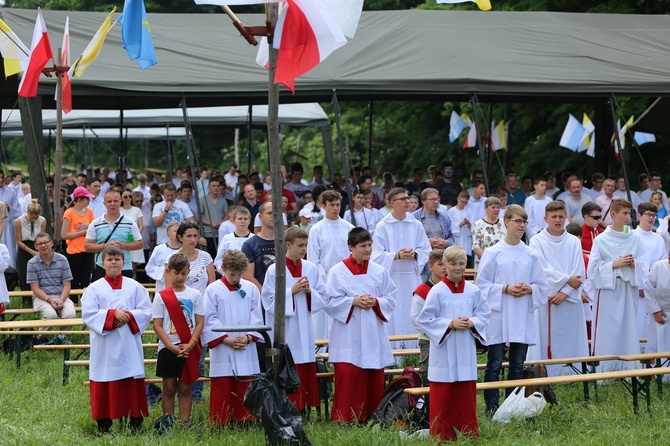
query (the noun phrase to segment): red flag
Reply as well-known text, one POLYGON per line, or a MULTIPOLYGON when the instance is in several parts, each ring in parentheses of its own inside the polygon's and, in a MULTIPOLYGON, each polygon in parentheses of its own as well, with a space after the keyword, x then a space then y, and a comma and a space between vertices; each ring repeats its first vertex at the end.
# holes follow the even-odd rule
POLYGON ((46 26, 40 9, 38 7, 38 16, 35 24, 28 66, 23 75, 19 86, 18 95, 22 97, 35 97, 37 93, 39 79, 42 72, 48 61, 53 58, 52 48, 50 42, 46 26))
POLYGON ((346 39, 340 28, 321 3, 308 0, 288 0, 280 13, 275 32, 275 48, 279 50, 274 82, 290 85, 294 79, 308 72, 322 61, 336 49, 346 44, 346 39))
MULTIPOLYGON (((62 92, 61 101, 62 111, 67 114, 72 110, 72 88, 69 74, 66 70, 62 75, 61 84, 62 92)), ((66 21, 61 50, 61 65, 70 68, 70 50, 69 27, 69 17, 67 17, 66 21)))

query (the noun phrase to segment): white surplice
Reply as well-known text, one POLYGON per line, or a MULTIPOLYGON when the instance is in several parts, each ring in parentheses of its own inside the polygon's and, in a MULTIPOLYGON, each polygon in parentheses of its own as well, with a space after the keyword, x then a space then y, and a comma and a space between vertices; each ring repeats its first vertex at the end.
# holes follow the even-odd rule
POLYGON ((244 242, 254 236, 256 234, 250 233, 246 237, 238 236, 233 232, 227 234, 218 240, 220 240, 216 256, 214 260, 214 265, 216 270, 221 272, 222 258, 226 251, 231 250, 231 249, 241 251, 242 246, 244 242))
POLYGON ((147 290, 140 284, 132 279, 123 277, 121 290, 113 290, 105 278, 101 278, 87 287, 82 297, 82 314, 83 322, 90 328, 90 356, 89 379, 98 382, 109 382, 129 378, 141 378, 145 376, 144 355, 141 336, 151 320, 152 316, 152 306, 147 290), (112 330, 104 330, 105 323, 110 309, 129 311, 133 316, 139 330, 136 334, 131 333, 130 325, 126 324, 112 330))
MULTIPOLYGON (((334 220, 323 218, 310 229, 309 236, 307 254, 307 259, 323 269, 324 274, 328 274, 332 267, 346 258, 350 255, 347 239, 349 232, 355 227, 350 223, 341 218, 334 220)), ((328 338, 329 328, 331 320, 324 311, 312 315, 314 334, 317 339, 323 339, 328 338)))
MULTIPOLYGON (((326 293, 322 270, 312 262, 301 260, 302 271, 300 276, 294 277, 286 267, 285 314, 285 342, 290 348, 295 364, 301 364, 315 362, 315 341, 312 315, 322 311, 325 305, 326 293), (302 291, 293 296, 290 288, 302 277, 308 277, 310 287, 309 306, 307 294, 302 291)), ((275 317, 275 273, 276 267, 274 263, 267 270, 261 295, 267 325, 274 327, 275 317)))
MULTIPOLYGON (((665 243, 662 236, 653 231, 645 231, 639 225, 634 231, 643 243, 647 252, 647 263, 650 268, 658 261, 663 259, 667 259, 668 253, 665 243)), ((647 338, 647 313, 645 299, 641 297, 638 301, 637 328, 639 338, 647 338)))
POLYGON ((541 230, 546 227, 546 223, 544 219, 546 205, 552 201, 551 197, 545 196, 538 200, 533 194, 532 196, 527 197, 524 203, 524 208, 528 216, 526 227, 526 239, 529 240, 541 230))
POLYGON ((483 295, 487 300, 491 309, 491 317, 484 336, 489 346, 502 343, 520 343, 533 345, 537 342, 536 327, 534 315, 535 310, 546 303, 549 289, 543 266, 543 260, 536 251, 521 242, 516 245, 510 245, 503 239, 496 244, 486 249, 480 260, 477 278, 475 283, 480 289, 483 295), (515 298, 507 294, 503 294, 504 285, 516 285, 520 283, 524 283, 531 286, 532 292, 519 298, 515 298))
POLYGON ((325 310, 333 320, 329 331, 329 363, 348 363, 364 369, 381 369, 395 363, 385 325, 394 311, 396 299, 396 287, 389 274, 384 268, 370 260, 367 273, 354 275, 342 261, 329 271, 326 287, 327 300, 325 310), (379 312, 387 321, 382 320, 373 309, 363 309, 353 306, 354 297, 367 294, 377 299, 379 312))
POLYGON ((431 382, 445 382, 470 381, 477 380, 476 337, 484 344, 483 334, 490 318, 490 309, 486 300, 475 285, 465 281, 463 293, 455 293, 442 281, 434 286, 429 292, 423 309, 419 315, 418 322, 424 332, 430 339, 430 355, 428 371, 428 377, 431 382), (468 317, 474 324, 473 328, 465 330, 449 330, 450 323, 459 317, 468 317))
MULTIPOLYGON (((430 244, 423 226, 411 213, 407 213, 403 220, 397 220, 391 212, 377 225, 373 239, 373 247, 372 260, 390 272, 391 277, 397 288, 396 309, 393 313, 387 327, 389 335, 418 333, 410 321, 411 308, 413 292, 422 281, 420 275, 426 265, 431 248, 430 244), (417 255, 415 259, 409 260, 393 260, 398 251, 404 248, 412 248, 417 255)), ((407 348, 414 348, 418 347, 418 341, 406 341, 402 343, 407 348)))
MULTIPOLYGON (((239 280, 240 289, 230 291, 222 279, 209 284, 204 294, 205 318, 205 324, 201 338, 205 345, 223 336, 235 337, 249 335, 256 337, 260 341, 264 340, 258 332, 214 332, 214 328, 226 326, 263 326, 259 289, 253 283, 243 279, 239 280)), ((210 349, 210 377, 250 376, 260 372, 256 346, 252 343, 243 349, 235 350, 221 342, 215 347, 210 349)))
POLYGON ((156 281, 155 291, 158 292, 166 288, 164 275, 165 269, 165 264, 168 257, 177 252, 179 248, 174 249, 168 246, 166 242, 155 247, 145 267, 146 274, 152 279, 156 281))
POLYGON ((666 258, 656 262, 652 267, 648 278, 645 290, 645 298, 647 313, 647 352, 659 352, 670 351, 670 325, 667 321, 670 316, 670 262, 666 258), (653 313, 657 312, 663 310, 666 312, 666 323, 660 324, 656 322, 653 313))
MULTIPOLYGON (((592 325, 592 355, 623 355, 640 353, 640 348, 636 323, 639 295, 639 289, 644 287, 648 271, 645 246, 633 231, 623 232, 614 231, 609 227, 601 234, 595 238, 590 256, 587 274, 596 291, 593 307, 594 311, 592 325), (631 253, 635 259, 634 266, 613 268, 612 264, 617 258, 631 253)), ((598 371, 635 368, 635 364, 631 362, 609 361, 600 364, 598 371)))
MULTIPOLYGON (((553 236, 545 229, 536 234, 530 241, 530 246, 540 254, 545 261, 545 272, 549 287, 548 297, 560 291, 569 296, 561 304, 557 305, 547 303, 536 310, 539 323, 539 343, 533 347, 534 352, 529 351, 527 359, 543 359, 581 357, 588 356, 589 352, 584 311, 581 297, 582 287, 574 289, 567 283, 571 276, 581 276, 582 281, 585 277, 585 268, 581 246, 579 239, 565 231, 559 236, 553 236)), ((549 374, 553 376, 557 374, 570 374, 572 369, 560 366, 547 367, 549 374)))

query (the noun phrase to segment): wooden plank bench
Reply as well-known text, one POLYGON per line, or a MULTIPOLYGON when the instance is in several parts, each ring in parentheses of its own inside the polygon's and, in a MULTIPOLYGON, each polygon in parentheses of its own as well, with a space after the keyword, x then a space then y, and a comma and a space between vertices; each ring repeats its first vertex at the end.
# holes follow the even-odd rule
MULTIPOLYGON (((583 374, 540 378, 524 379, 508 381, 482 382, 478 382, 476 385, 477 390, 485 390, 507 388, 512 388, 526 386, 537 386, 584 382, 603 380, 620 380, 631 379, 631 392, 633 400, 634 413, 638 414, 638 393, 646 391, 647 397, 647 408, 650 413, 649 384, 651 377, 670 374, 670 367, 663 367, 659 368, 648 368, 583 374), (644 378, 643 383, 640 382, 638 378, 644 378)), ((430 394, 429 386, 417 388, 405 389, 405 393, 416 396, 430 394)))
MULTIPOLYGON (((396 349, 392 350, 393 356, 397 357, 418 356, 420 353, 420 349, 396 349)), ((328 360, 330 354, 326 353, 319 353, 316 355, 316 359, 321 359, 328 360)))
MULTIPOLYGON (((641 353, 639 354, 623 355, 618 358, 622 361, 632 361, 636 362, 638 361, 648 368, 667 366, 670 362, 670 350, 665 352, 641 353)), ((662 397, 662 378, 657 381, 657 388, 659 397, 662 397)))
MULTIPOLYGON (((399 335, 389 335, 389 340, 390 342, 413 341, 418 340, 418 334, 401 334, 399 335)), ((327 346, 329 343, 329 339, 315 339, 315 346, 320 347, 327 346)))

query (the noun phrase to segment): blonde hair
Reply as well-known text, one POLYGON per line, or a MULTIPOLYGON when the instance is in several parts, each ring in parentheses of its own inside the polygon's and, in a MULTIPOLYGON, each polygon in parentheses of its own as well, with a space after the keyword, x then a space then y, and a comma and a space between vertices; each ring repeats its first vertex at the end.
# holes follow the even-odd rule
POLYGON ((526 220, 528 219, 528 216, 526 212, 522 206, 514 204, 507 206, 504 217, 504 219, 509 220, 513 218, 514 216, 518 216, 526 220))
POLYGON ((444 250, 443 259, 446 264, 454 264, 458 262, 467 262, 467 255, 464 249, 456 245, 452 245, 444 250))
POLYGON ((27 214, 36 215, 40 215, 42 211, 41 205, 39 203, 38 199, 32 199, 30 203, 27 208, 27 214))

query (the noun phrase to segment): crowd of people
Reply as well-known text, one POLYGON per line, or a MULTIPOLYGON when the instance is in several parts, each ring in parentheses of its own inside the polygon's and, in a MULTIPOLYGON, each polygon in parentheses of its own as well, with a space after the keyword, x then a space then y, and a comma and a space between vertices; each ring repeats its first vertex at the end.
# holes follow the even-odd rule
MULTIPOLYGON (((202 386, 196 380, 205 373, 204 359, 209 349, 211 386, 210 420, 217 425, 253 418, 241 401, 251 377, 265 368, 261 334, 215 332, 220 326, 273 324, 275 309, 274 218, 282 218, 286 237, 286 340, 292 351, 302 385, 289 397, 298 409, 319 406, 314 339, 327 338, 336 379, 331 421, 347 423, 370 420, 384 392, 384 367, 396 364, 388 335, 419 335, 418 340, 397 341, 396 348, 420 347, 420 376, 431 387, 430 416, 432 433, 446 440, 457 438, 454 429, 469 435, 478 435, 475 400, 477 342, 488 349, 484 381, 499 381, 506 348, 509 360, 508 380, 522 378, 524 360, 639 353, 639 338, 647 337, 647 352, 670 348, 670 330, 665 329, 670 293, 668 278, 668 201, 658 173, 639 175, 640 192, 631 191, 624 178, 592 174, 589 188, 580 174, 562 173, 559 188, 553 171, 522 178, 520 190, 516 174, 508 171, 502 188, 488 188, 482 171, 473 171, 467 185, 457 179, 451 162, 423 169, 417 166, 406 181, 396 181, 393 175, 365 167, 350 171, 350 188, 337 172, 326 181, 321 165, 312 167, 312 182, 305 181, 303 165, 295 162, 284 174, 281 217, 272 214, 269 173, 240 173, 234 164, 225 172, 203 170, 196 175, 179 168, 169 180, 148 172, 121 184, 108 171, 68 174, 63 177, 61 246, 57 253, 39 205, 18 173, 0 184, 1 211, 5 211, 1 266, 16 266, 22 287, 33 290, 33 306, 44 318, 67 317, 75 310, 67 295, 71 288, 87 288, 82 300, 84 320, 91 329, 91 393, 93 413, 101 433, 109 430, 112 419, 128 416, 135 427, 148 414, 139 365, 127 361, 143 360, 140 336, 152 319, 159 342, 157 374, 164 379, 163 412, 172 414, 179 393, 179 419, 189 420, 191 401, 202 398, 202 386), (135 280, 145 274, 157 283, 153 305, 135 280), (474 284, 463 280, 467 267, 477 271, 474 284), (453 400, 464 404, 457 414, 451 410, 453 400)), ((499 404, 499 391, 489 390, 484 393, 487 413, 495 413, 499 404)), ((630 366, 606 361, 600 367, 606 370, 630 366)), ((567 368, 554 367, 550 374, 568 373, 567 368)))

